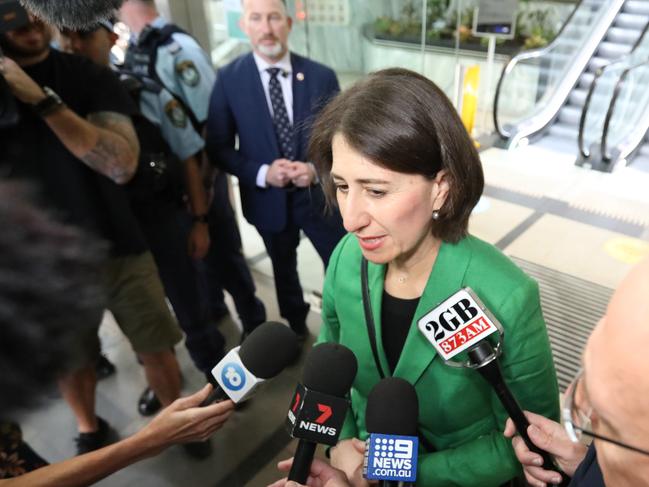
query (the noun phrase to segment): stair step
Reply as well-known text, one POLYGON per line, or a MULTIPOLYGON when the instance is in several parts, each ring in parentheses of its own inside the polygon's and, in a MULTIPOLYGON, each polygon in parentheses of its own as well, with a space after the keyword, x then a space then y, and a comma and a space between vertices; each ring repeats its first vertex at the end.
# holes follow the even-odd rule
POLYGON ((647 16, 627 13, 620 13, 616 18, 614 22, 614 26, 623 28, 632 29, 640 31, 644 28, 648 20, 647 16))
POLYGON ((607 33, 606 39, 611 42, 620 44, 624 44, 633 45, 638 40, 640 35, 640 31, 633 29, 627 29, 619 27, 611 27, 607 33))
POLYGON ((628 44, 621 44, 605 41, 601 42, 596 52, 596 56, 606 58, 612 60, 622 57, 630 52, 632 46, 628 44))
POLYGON ((583 107, 585 103, 586 98, 588 94, 588 90, 583 88, 578 87, 572 90, 569 96, 569 101, 572 106, 576 106, 583 107))
POLYGON ((622 10, 626 13, 644 15, 649 15, 649 3, 645 0, 627 0, 622 10))
POLYGON ((574 140, 576 145, 578 134, 578 126, 569 125, 559 121, 553 124, 549 129, 548 134, 555 136, 574 140))
POLYGON ((560 109, 559 114, 559 122, 563 124, 570 125, 578 127, 582 111, 579 107, 575 107, 567 105, 560 109))
POLYGON ((595 76, 594 72, 584 72, 580 77, 578 82, 578 86, 587 89, 590 87, 593 81, 595 76))
POLYGON ((594 72, 606 65, 610 63, 612 59, 603 58, 598 56, 595 56, 589 61, 587 69, 594 72))

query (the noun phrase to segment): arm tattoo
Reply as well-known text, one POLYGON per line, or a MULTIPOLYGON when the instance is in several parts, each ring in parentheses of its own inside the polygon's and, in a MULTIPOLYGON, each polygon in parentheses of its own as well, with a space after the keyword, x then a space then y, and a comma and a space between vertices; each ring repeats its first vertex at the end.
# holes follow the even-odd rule
POLYGON ((128 182, 136 170, 139 153, 139 143, 131 120, 128 116, 112 112, 96 112, 88 115, 88 121, 99 128, 99 137, 95 146, 86 155, 81 158, 91 168, 110 178, 118 184, 122 184, 128 182))

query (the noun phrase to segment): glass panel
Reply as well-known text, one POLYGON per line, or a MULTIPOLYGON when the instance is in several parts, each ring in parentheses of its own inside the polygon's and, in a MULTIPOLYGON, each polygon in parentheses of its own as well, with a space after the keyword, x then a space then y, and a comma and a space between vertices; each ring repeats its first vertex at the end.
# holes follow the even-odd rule
MULTIPOLYGON (((546 107, 561 81, 565 79, 574 66, 576 57, 598 23, 608 10, 607 0, 583 0, 554 42, 539 50, 534 50, 517 56, 509 66, 509 70, 502 80, 496 115, 500 128, 504 134, 509 135, 513 125, 531 118, 546 107)), ((533 27, 529 32, 534 34, 526 40, 529 47, 544 43, 547 39, 540 41, 534 33, 533 27)))
POLYGON ((646 133, 649 126, 649 91, 647 87, 649 83, 649 65, 646 60, 628 70, 621 86, 620 91, 613 109, 605 142, 604 156, 614 160, 619 157, 626 157, 642 140, 646 133))
MULTIPOLYGON (((580 146, 583 154, 586 158, 593 153, 599 155, 606 117, 619 80, 625 71, 649 58, 649 35, 645 33, 632 53, 610 64, 603 69, 594 81, 589 94, 589 101, 582 116, 583 127, 580 136, 580 146)), ((626 75, 627 79, 617 100, 615 114, 609 129, 611 140, 619 138, 618 130, 622 130, 624 119, 621 114, 626 113, 630 109, 626 105, 630 96, 637 96, 633 103, 640 102, 644 93, 634 93, 638 88, 637 82, 643 75, 643 69, 638 67, 638 71, 626 75)), ((632 128, 637 121, 628 120, 627 128, 632 128)), ((637 104, 637 107, 646 105, 637 104)))
MULTIPOLYGON (((460 66, 478 66, 482 82, 479 87, 476 122, 479 132, 490 131, 493 125, 491 116, 492 102, 498 78, 510 55, 523 47, 533 48, 549 44, 574 7, 573 1, 521 1, 517 19, 517 33, 515 39, 497 42, 495 60, 489 75, 486 61, 488 40, 471 36, 476 0, 287 0, 287 7, 294 21, 289 43, 291 50, 327 65, 335 70, 343 88, 371 72, 389 67, 403 67, 423 74, 433 80, 459 107, 460 77, 460 66)), ((235 10, 240 7, 240 0, 204 0, 212 28, 213 62, 219 67, 250 48, 246 41, 241 42, 231 28, 236 24, 235 10)))

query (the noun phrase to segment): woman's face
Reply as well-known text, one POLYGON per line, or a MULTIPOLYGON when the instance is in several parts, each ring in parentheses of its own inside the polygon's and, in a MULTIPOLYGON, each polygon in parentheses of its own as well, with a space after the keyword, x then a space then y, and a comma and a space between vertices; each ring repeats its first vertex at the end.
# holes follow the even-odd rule
POLYGON ((333 159, 332 176, 336 189, 337 200, 346 230, 356 235, 364 256, 371 262, 383 264, 398 260, 405 262, 427 250, 437 242, 431 233, 432 213, 443 206, 448 190, 444 171, 440 171, 435 179, 431 180, 419 175, 403 174, 377 165, 349 146, 341 134, 336 134, 333 139, 332 148, 333 159))

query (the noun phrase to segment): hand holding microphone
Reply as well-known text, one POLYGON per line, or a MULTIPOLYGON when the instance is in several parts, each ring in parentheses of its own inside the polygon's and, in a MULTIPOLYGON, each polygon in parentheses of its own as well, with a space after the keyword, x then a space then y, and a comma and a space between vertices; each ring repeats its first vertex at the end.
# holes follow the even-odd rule
MULTIPOLYGON (((568 475, 573 476, 579 464, 583 461, 587 451, 587 447, 580 443, 573 442, 568 436, 563 426, 556 422, 537 414, 525 411, 525 415, 530 424, 527 432, 530 439, 538 446, 552 455, 561 469, 568 475)), ((530 485, 535 485, 539 481, 547 483, 559 483, 560 479, 556 469, 546 470, 542 467, 543 461, 542 457, 530 450, 521 437, 516 435, 516 427, 510 417, 507 421, 504 433, 505 437, 512 438, 512 444, 518 460, 523 466, 525 476, 530 485)))
MULTIPOLYGON (((474 292, 469 287, 459 290, 418 321, 419 329, 435 348, 447 365, 474 369, 489 383, 512 420, 528 448, 543 459, 543 468, 547 470, 558 470, 550 454, 542 450, 531 441, 527 432, 529 424, 518 403, 505 382, 498 360, 501 350, 500 343, 495 350, 488 337, 502 332, 502 327, 474 292), (459 362, 453 358, 466 350, 468 357, 467 361, 459 362)), ((562 480, 556 484, 563 487, 571 481, 565 474, 558 474, 562 480)))
POLYGON ((244 341, 241 346, 233 349, 212 369, 212 375, 218 384, 200 406, 205 406, 217 401, 230 399, 237 404, 250 398, 265 381, 279 374, 283 369, 294 361, 299 351, 296 334, 288 327, 278 322, 266 322, 255 329, 244 341))

